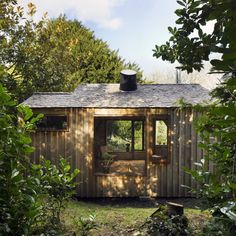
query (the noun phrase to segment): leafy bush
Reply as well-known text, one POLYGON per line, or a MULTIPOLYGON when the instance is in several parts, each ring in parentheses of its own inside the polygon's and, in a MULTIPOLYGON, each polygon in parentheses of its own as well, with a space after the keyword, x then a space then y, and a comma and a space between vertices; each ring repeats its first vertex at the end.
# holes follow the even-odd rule
POLYGON ((60 223, 60 215, 61 211, 65 206, 65 201, 74 194, 76 184, 74 180, 79 171, 76 169, 71 174, 70 165, 65 159, 61 158, 58 167, 54 165, 49 161, 43 159, 39 165, 32 164, 28 157, 35 149, 30 146, 31 142, 30 133, 33 131, 35 122, 39 120, 43 115, 34 116, 30 108, 21 105, 16 108, 16 104, 0 83, 0 174, 0 235, 30 235, 34 231, 36 226, 51 223, 55 225, 55 223, 60 223))
POLYGON ((38 203, 38 197, 37 192, 39 181, 37 177, 31 175, 29 170, 30 164, 29 159, 26 157, 35 150, 30 146, 31 140, 29 135, 33 128, 35 122, 41 117, 32 118, 32 112, 29 108, 22 106, 16 107, 15 102, 11 100, 10 96, 0 83, 0 165, 0 235, 20 235, 24 234, 26 235, 30 233, 31 227, 37 220, 40 213, 41 207, 38 203), (22 116, 17 121, 17 113, 22 116))
POLYGON ((39 165, 35 165, 32 167, 36 170, 39 170, 40 175, 39 177, 41 181, 41 193, 44 194, 43 203, 44 216, 47 218, 47 222, 49 222, 53 225, 61 223, 60 217, 61 211, 65 208, 67 200, 72 197, 75 193, 75 189, 77 184, 74 180, 78 174, 80 170, 76 169, 71 173, 71 168, 69 162, 65 159, 61 157, 57 166, 52 164, 50 160, 46 160, 42 157, 39 165))
POLYGON ((235 206, 228 210, 224 211, 231 202, 236 202, 236 124, 236 56, 235 52, 236 48, 235 39, 236 31, 235 24, 236 16, 235 12, 236 0, 199 1, 189 0, 178 0, 177 2, 181 7, 175 11, 178 18, 176 22, 177 27, 167 27, 172 36, 166 44, 157 47, 154 51, 154 56, 172 62, 178 61, 180 64, 179 68, 191 73, 194 69, 200 71, 204 65, 203 61, 210 61, 213 67, 210 72, 223 74, 220 83, 211 93, 214 103, 205 107, 199 107, 202 114, 197 123, 197 131, 200 137, 200 146, 204 151, 204 157, 200 163, 196 163, 198 169, 188 171, 199 184, 200 188, 197 195, 207 201, 207 207, 212 209, 212 215, 221 214, 211 221, 222 221, 217 225, 211 225, 217 227, 224 224, 230 220, 232 225, 236 223, 236 210, 235 206), (204 29, 205 24, 213 22, 214 31, 206 33, 204 29), (222 59, 209 57, 211 53, 219 53, 222 59), (209 168, 209 161, 213 164, 214 168, 209 168), (199 32, 194 35, 193 32, 199 32))
POLYGON ((167 210, 165 206, 159 206, 159 208, 155 214, 148 218, 147 219, 145 223, 141 228, 140 232, 135 233, 136 236, 140 235, 140 236, 144 235, 155 236, 184 236, 188 236, 192 234, 192 231, 188 225, 188 220, 186 216, 181 216, 177 215, 173 216, 169 216, 167 210))
POLYGON ((74 221, 80 232, 82 236, 87 236, 91 230, 96 229, 98 225, 97 226, 96 219, 96 215, 92 213, 87 217, 81 217, 77 220, 74 221))
POLYGON ((188 227, 188 220, 186 216, 175 216, 169 217, 167 216, 163 218, 159 216, 152 217, 147 219, 146 224, 147 229, 146 230, 147 235, 154 236, 158 235, 163 236, 185 236, 191 235, 190 230, 188 227))
POLYGON ((213 217, 204 224, 202 235, 206 236, 210 236, 212 235, 217 236, 221 236, 225 235, 230 236, 234 236, 236 231, 236 226, 234 222, 228 218, 221 215, 222 216, 217 217, 213 217))

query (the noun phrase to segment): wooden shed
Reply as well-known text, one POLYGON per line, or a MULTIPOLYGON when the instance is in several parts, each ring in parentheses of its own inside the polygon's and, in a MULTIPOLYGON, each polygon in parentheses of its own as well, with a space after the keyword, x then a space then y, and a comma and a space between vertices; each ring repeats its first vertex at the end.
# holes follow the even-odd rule
POLYGON ((199 138, 194 129, 193 122, 198 115, 190 108, 179 109, 177 103, 181 98, 188 103, 194 104, 209 100, 208 90, 197 84, 139 84, 136 91, 120 91, 120 84, 81 84, 73 93, 36 93, 23 103, 31 107, 35 113, 41 113, 45 114, 43 121, 38 125, 38 129, 33 135, 33 144, 36 150, 33 156, 35 163, 41 154, 56 164, 60 155, 66 157, 71 163, 72 167, 80 169, 78 195, 80 197, 134 197, 138 196, 165 197, 185 197, 191 195, 180 185, 186 185, 192 187, 197 186, 189 175, 184 172, 183 167, 195 168, 194 163, 202 158, 203 152, 198 146, 199 138))

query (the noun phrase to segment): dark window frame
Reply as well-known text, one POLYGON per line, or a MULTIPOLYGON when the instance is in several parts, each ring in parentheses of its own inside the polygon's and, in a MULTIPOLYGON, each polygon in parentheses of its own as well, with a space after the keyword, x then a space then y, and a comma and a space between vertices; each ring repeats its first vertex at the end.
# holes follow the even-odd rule
MULTIPOLYGON (((105 118, 106 117, 100 119, 104 119, 106 123, 105 127, 106 131, 106 138, 105 136, 106 144, 107 146, 107 121, 131 121, 131 148, 129 152, 129 153, 133 153, 144 152, 146 150, 145 139, 145 128, 144 130, 145 124, 145 118, 143 117, 109 117, 105 118), (135 146, 135 136, 134 122, 137 121, 141 121, 142 123, 142 150, 135 150, 134 146, 135 146)), ((123 152, 125 153, 127 151, 114 151, 114 153, 119 152, 123 152)), ((110 152, 110 151, 108 152, 113 153, 112 151, 110 152)))
POLYGON ((45 132, 49 131, 50 132, 68 132, 69 130, 69 118, 67 114, 44 114, 44 117, 41 119, 44 119, 46 117, 66 117, 66 121, 67 125, 66 128, 59 128, 45 127, 41 127, 37 126, 37 130, 35 131, 43 132, 41 131, 45 132))
MULTIPOLYGON (((100 169, 99 161, 100 157, 96 155, 97 153, 95 150, 95 146, 94 144, 93 159, 93 174, 96 176, 143 176, 147 176, 147 155, 146 157, 147 149, 147 134, 146 130, 147 120, 145 116, 141 115, 136 115, 132 116, 126 115, 123 116, 115 115, 108 116, 104 115, 95 115, 94 118, 94 124, 99 120, 103 120, 105 124, 104 127, 104 138, 105 142, 101 144, 103 145, 101 146, 106 146, 107 144, 105 143, 107 139, 107 127, 106 122, 110 120, 125 120, 138 121, 142 121, 142 131, 143 135, 142 139, 143 145, 143 151, 128 152, 129 157, 121 158, 119 158, 119 155, 125 155, 126 152, 112 152, 108 151, 109 154, 115 155, 115 161, 126 161, 131 163, 134 161, 143 160, 144 162, 143 172, 141 173, 132 172, 128 173, 118 172, 109 171, 108 173, 104 172, 104 170, 100 169), (145 157, 140 157, 143 155, 145 157)), ((96 133, 96 129, 94 129, 94 137, 98 135, 98 133, 96 133)))
POLYGON ((152 148, 152 152, 153 154, 151 158, 151 161, 154 163, 168 162, 170 157, 171 140, 170 139, 170 116, 168 115, 158 115, 154 117, 153 118, 153 133, 152 140, 153 138, 152 144, 153 142, 152 148), (166 124, 167 128, 167 144, 165 145, 156 145, 156 121, 162 121, 166 124), (166 150, 163 150, 167 153, 166 154, 165 156, 159 155, 156 152, 156 147, 159 146, 161 147, 159 148, 166 148, 166 150))

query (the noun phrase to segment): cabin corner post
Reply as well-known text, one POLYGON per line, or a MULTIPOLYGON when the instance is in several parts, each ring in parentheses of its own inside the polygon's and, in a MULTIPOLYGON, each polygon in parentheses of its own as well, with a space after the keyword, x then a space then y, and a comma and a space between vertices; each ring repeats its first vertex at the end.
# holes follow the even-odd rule
POLYGON ((179 127, 178 118, 178 111, 176 108, 172 108, 171 111, 171 120, 172 118, 171 127, 171 158, 173 165, 172 164, 173 178, 173 187, 172 192, 173 190, 173 196, 176 197, 178 196, 178 177, 177 179, 178 173, 178 158, 179 160, 178 151, 178 147, 179 143, 178 136, 179 127))
POLYGON ((150 109, 145 109, 146 119, 146 172, 145 189, 145 195, 150 196, 152 196, 152 186, 153 188, 151 181, 151 172, 150 168, 151 168, 150 158, 152 154, 152 122, 151 113, 150 109))
POLYGON ((93 142, 94 136, 94 109, 92 108, 84 108, 83 110, 82 108, 83 114, 83 121, 82 125, 83 133, 83 139, 81 145, 83 145, 83 150, 82 154, 83 156, 83 167, 82 165, 83 170, 84 182, 81 183, 83 190, 83 196, 81 197, 94 197, 95 191, 94 183, 95 185, 95 180, 93 172, 93 148, 94 140, 93 142))

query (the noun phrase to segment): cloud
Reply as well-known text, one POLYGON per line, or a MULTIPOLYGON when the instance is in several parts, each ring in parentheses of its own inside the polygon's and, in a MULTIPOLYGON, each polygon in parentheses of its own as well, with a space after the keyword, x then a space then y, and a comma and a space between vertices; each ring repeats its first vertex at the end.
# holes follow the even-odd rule
POLYGON ((120 27, 123 21, 118 17, 114 16, 115 8, 123 4, 124 0, 65 0, 18 0, 19 5, 26 7, 29 2, 34 3, 37 7, 37 12, 36 19, 40 19, 45 12, 48 12, 49 17, 56 17, 60 14, 66 14, 70 19, 70 13, 80 21, 85 22, 90 22, 94 23, 99 27, 103 28, 116 29, 120 27))

